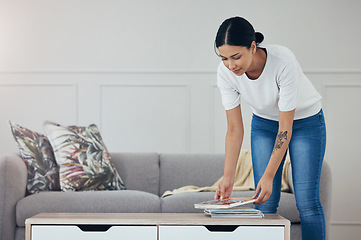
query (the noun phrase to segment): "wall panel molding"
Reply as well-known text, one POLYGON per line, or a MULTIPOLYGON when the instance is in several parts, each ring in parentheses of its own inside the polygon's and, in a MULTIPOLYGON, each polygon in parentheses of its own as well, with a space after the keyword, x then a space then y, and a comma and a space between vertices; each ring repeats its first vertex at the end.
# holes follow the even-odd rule
POLYGON ((324 104, 323 109, 324 107, 325 112, 327 112, 327 104, 329 97, 327 93, 327 89, 334 88, 360 88, 361 86, 361 77, 360 79, 360 83, 351 82, 339 83, 331 83, 323 82, 322 85, 322 91, 321 93, 324 99, 324 104))
POLYGON ((52 86, 50 87, 57 86, 69 86, 78 88, 78 87, 77 83, 56 83, 58 82, 50 83, 37 82, 29 83, 22 82, 8 83, 4 83, 0 82, 0 86, 26 86, 24 87, 31 86, 47 86, 45 87, 52 86))
POLYGON ((0 79, 0 87, 56 87, 73 87, 75 90, 75 100, 74 98, 75 104, 76 124, 78 124, 79 118, 79 87, 77 83, 68 83, 54 82, 50 83, 38 82, 15 82, 11 83, 7 82, 3 83, 0 79))
MULTIPOLYGON (((361 78, 359 73, 355 74, 351 73, 356 76, 341 78, 342 82, 338 78, 322 82, 322 87, 324 102, 324 106, 326 117, 326 125, 328 122, 328 136, 333 138, 327 140, 329 147, 327 157, 333 171, 334 183, 333 195, 334 201, 340 201, 340 195, 345 195, 343 186, 347 186, 351 189, 357 186, 358 176, 354 176, 354 180, 350 182, 350 179, 347 173, 354 175, 355 173, 354 169, 361 167, 357 160, 357 145, 359 132, 357 128, 353 130, 353 125, 357 124, 357 120, 361 113, 357 109, 359 102, 361 90, 361 78), (340 158, 345 158, 345 164, 347 161, 347 166, 343 165, 340 158), (349 116, 347 116, 348 109, 352 109, 349 116), (345 132, 351 132, 347 135, 345 132), (334 150, 338 148, 341 150, 334 150)), ((335 227, 341 227, 345 229, 356 226, 361 226, 361 221, 357 214, 353 214, 352 208, 357 209, 357 204, 348 205, 346 206, 343 204, 339 206, 334 203, 332 207, 331 225, 335 227)), ((361 195, 356 192, 355 199, 361 195)))
MULTIPOLYGON (((41 71, 43 70, 35 71, 0 71, 0 75, 5 74, 216 74, 216 68, 214 69, 195 70, 191 69, 151 69, 129 70, 119 70, 115 71, 107 70, 102 70, 88 71, 84 70, 74 71, 65 70, 53 71, 41 71)), ((305 69, 302 71, 306 74, 361 74, 361 69, 305 69)))
POLYGON ((361 222, 357 221, 334 221, 330 223, 332 224, 330 225, 344 226, 353 226, 353 225, 357 226, 361 226, 361 222))
MULTIPOLYGON (((181 88, 185 89, 185 95, 183 96, 185 101, 184 104, 185 117, 184 117, 187 121, 183 122, 185 131, 185 139, 183 139, 185 148, 184 151, 189 152, 191 151, 191 145, 192 131, 191 127, 192 123, 191 116, 191 85, 188 83, 179 82, 163 83, 153 82, 149 83, 137 82, 139 83, 104 83, 98 84, 99 92, 99 122, 101 130, 104 126, 104 110, 102 109, 105 103, 104 100, 104 95, 103 91, 107 88, 148 88, 152 89, 169 88, 181 88)), ((125 104, 130 104, 129 102, 125 104)), ((166 109, 163 110, 166 111, 166 109)))
POLYGON ((209 86, 209 90, 211 98, 209 108, 210 129, 210 133, 211 138, 210 145, 210 150, 211 148, 214 152, 217 148, 216 149, 215 137, 216 132, 215 117, 216 112, 215 107, 216 99, 214 95, 214 92, 217 88, 217 84, 215 83, 211 83, 209 86))
POLYGON ((187 105, 188 109, 188 115, 187 117, 189 126, 190 128, 190 123, 191 119, 190 114, 190 99, 191 95, 190 91, 191 87, 190 84, 186 83, 169 83, 165 84, 159 83, 103 83, 98 85, 99 89, 99 93, 100 113, 100 117, 99 121, 101 127, 102 121, 102 108, 101 110, 102 102, 102 88, 109 87, 148 87, 152 88, 159 87, 185 87, 187 90, 187 97, 188 101, 187 105))

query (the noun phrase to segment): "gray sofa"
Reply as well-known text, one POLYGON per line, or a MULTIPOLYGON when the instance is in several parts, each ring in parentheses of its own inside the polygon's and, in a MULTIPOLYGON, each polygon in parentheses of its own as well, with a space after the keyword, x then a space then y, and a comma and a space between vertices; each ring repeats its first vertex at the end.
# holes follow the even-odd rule
MULTIPOLYGON (((159 197, 166 191, 188 185, 205 186, 211 186, 223 173, 224 154, 168 154, 146 153, 111 153, 113 162, 128 190, 118 191, 57 192, 43 192, 31 195, 25 197, 25 192, 27 177, 26 167, 22 159, 16 154, 4 155, 0 159, 0 240, 24 240, 25 219, 41 212, 160 212, 200 212, 200 210, 194 209, 193 204, 200 201, 208 200, 214 198, 214 192, 181 193, 163 198, 159 197)), ((282 192, 278 213, 291 221, 291 240, 301 239, 300 221, 296 207, 294 196, 292 192, 282 192)), ((327 227, 329 222, 330 211, 331 177, 329 166, 325 161, 323 166, 321 184, 321 199, 325 212, 327 227)), ((253 196, 251 191, 233 192, 232 196, 253 196)), ((288 180, 292 182, 291 173, 288 180)))

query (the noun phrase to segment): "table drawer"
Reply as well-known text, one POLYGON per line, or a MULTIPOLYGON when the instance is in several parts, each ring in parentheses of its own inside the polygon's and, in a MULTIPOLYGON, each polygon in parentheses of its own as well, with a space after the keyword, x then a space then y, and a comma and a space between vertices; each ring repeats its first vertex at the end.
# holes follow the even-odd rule
POLYGON ((33 225, 31 229, 31 240, 62 240, 66 239, 70 240, 73 239, 80 240, 84 239, 89 240, 97 240, 101 239, 108 240, 112 240, 131 239, 138 240, 142 239, 157 240, 157 226, 121 226, 87 225, 33 225))
POLYGON ((269 240, 284 240, 284 226, 159 226, 159 240, 182 240, 186 239, 215 240, 223 239, 232 240, 252 239, 255 240, 259 239, 262 240, 266 239, 269 240))

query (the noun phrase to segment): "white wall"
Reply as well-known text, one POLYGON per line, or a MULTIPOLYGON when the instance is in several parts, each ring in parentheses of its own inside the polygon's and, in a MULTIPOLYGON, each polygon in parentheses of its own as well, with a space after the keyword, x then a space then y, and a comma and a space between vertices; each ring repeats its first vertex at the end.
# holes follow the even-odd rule
MULTIPOLYGON (((287 46, 295 53, 305 72, 323 96, 323 102, 328 132, 326 160, 331 166, 333 174, 333 203, 331 239, 357 239, 360 234, 361 219, 358 201, 361 197, 359 182, 361 165, 358 148, 361 131, 357 124, 360 118, 361 68, 359 59, 361 38, 360 17, 361 2, 356 0, 334 1, 269 1, 163 0, 102 0, 54 1, 38 0, 28 1, 0 0, 0 154, 17 151, 6 121, 10 119, 32 129, 42 132, 42 123, 46 118, 63 124, 98 124, 109 151, 204 152, 224 152, 225 115, 216 86, 216 68, 219 62, 213 50, 214 38, 218 27, 224 19, 237 15, 244 16, 252 22, 256 30, 264 33, 266 44, 279 44, 287 46)), ((249 121, 251 114, 248 107, 244 105, 244 116, 246 123, 245 149, 249 149, 249 121)))

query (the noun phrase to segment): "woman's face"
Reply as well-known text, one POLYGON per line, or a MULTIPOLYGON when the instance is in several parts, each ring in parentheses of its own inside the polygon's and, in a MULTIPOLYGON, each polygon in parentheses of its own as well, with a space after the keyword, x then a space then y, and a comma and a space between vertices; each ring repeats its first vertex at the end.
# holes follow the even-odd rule
POLYGON ((256 45, 252 44, 250 48, 246 48, 248 47, 227 45, 226 44, 219 47, 218 48, 219 53, 225 66, 235 74, 235 75, 240 76, 246 72, 247 72, 252 62, 253 55, 253 51, 257 50, 256 49, 256 45))

